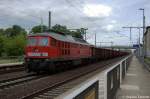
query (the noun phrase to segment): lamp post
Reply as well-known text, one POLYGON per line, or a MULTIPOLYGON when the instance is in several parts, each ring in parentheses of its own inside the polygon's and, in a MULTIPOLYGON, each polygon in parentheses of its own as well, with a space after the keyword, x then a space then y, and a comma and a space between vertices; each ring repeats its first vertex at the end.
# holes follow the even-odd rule
POLYGON ((144 59, 145 53, 146 49, 145 51, 146 47, 146 40, 144 43, 144 39, 145 27, 145 12, 144 8, 140 8, 139 10, 141 10, 143 14, 143 48, 142 55, 144 59))
POLYGON ((140 53, 141 49, 140 51, 141 47, 140 42, 140 28, 138 28, 139 30, 139 41, 138 39, 139 43, 138 41, 139 45, 139 49, 138 47, 139 51, 138 49, 139 53, 139 57, 140 55, 141 51, 140 53))

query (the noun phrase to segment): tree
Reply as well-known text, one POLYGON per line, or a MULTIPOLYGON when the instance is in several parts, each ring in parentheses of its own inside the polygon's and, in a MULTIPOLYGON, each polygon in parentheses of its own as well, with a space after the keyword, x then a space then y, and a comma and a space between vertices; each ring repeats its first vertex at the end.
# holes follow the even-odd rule
POLYGON ((61 25, 57 24, 51 28, 53 29, 51 30, 59 31, 57 32, 62 32, 66 34, 71 35, 74 37, 83 39, 83 36, 84 32, 82 28, 80 29, 74 30, 76 31, 72 31, 68 29, 66 28, 68 27, 61 25))
POLYGON ((12 32, 12 28, 8 28, 4 31, 4 35, 8 37, 10 37, 12 32))
POLYGON ((77 31, 71 31, 71 35, 74 37, 83 39, 83 35, 82 37, 81 32, 77 31))
POLYGON ((0 35, 0 56, 1 56, 4 50, 4 43, 5 45, 4 41, 5 37, 1 34, 0 35))
POLYGON ((26 36, 27 32, 22 27, 18 25, 12 25, 14 26, 4 29, 0 29, 0 56, 6 55, 10 56, 23 55, 25 43, 26 43, 26 36))
POLYGON ((81 38, 82 40, 83 36, 84 33, 82 28, 75 31, 70 31, 72 30, 67 29, 67 27, 62 25, 57 24, 55 25, 49 30, 48 31, 48 27, 44 25, 40 26, 42 25, 34 26, 31 31, 33 33, 38 33, 52 31, 61 32, 67 35, 72 35, 74 37, 81 38))
POLYGON ((83 28, 79 29, 75 30, 77 31, 72 31, 71 35, 74 37, 80 38, 83 39, 84 32, 83 28))
POLYGON ((13 25, 12 30, 12 36, 15 36, 21 34, 25 35, 26 33, 25 29, 21 28, 23 27, 17 25, 13 25))
POLYGON ((39 26, 34 26, 31 30, 32 33, 37 33, 46 32, 48 29, 48 27, 44 25, 37 25, 39 26))
POLYGON ((52 30, 65 33, 66 34, 70 34, 70 30, 67 29, 67 27, 62 25, 57 24, 53 26, 52 29, 52 30))
POLYGON ((4 36, 5 35, 8 37, 13 37, 21 34, 26 35, 27 31, 26 33, 25 28, 24 30, 21 26, 17 25, 13 25, 11 28, 7 28, 4 32, 4 36))
POLYGON ((4 33, 4 29, 0 29, 0 35, 3 35, 4 33))
POLYGON ((24 48, 26 44, 26 39, 24 35, 23 34, 19 34, 21 35, 18 35, 12 38, 5 38, 4 52, 8 55, 6 56, 18 56, 23 55, 24 51, 24 48))

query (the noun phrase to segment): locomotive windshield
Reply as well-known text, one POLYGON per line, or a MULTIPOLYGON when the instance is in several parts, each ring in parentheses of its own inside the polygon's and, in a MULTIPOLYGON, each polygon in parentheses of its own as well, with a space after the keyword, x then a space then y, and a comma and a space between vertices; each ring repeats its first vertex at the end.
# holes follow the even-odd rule
POLYGON ((48 46, 48 38, 47 37, 43 37, 39 39, 39 46, 48 46))
POLYGON ((29 37, 28 40, 28 46, 48 46, 48 37, 39 37, 41 38, 33 37, 29 37))
POLYGON ((37 38, 28 38, 28 44, 29 46, 33 46, 37 45, 37 40, 38 42, 37 38))

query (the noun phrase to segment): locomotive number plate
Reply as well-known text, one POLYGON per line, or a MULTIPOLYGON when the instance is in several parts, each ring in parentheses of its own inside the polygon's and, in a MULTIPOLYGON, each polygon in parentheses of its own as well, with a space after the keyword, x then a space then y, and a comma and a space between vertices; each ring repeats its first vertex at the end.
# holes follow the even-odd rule
POLYGON ((46 52, 41 53, 39 52, 30 52, 29 51, 28 56, 48 56, 48 53, 46 52))
POLYGON ((28 52, 28 56, 41 56, 41 53, 30 52, 29 54, 28 52))

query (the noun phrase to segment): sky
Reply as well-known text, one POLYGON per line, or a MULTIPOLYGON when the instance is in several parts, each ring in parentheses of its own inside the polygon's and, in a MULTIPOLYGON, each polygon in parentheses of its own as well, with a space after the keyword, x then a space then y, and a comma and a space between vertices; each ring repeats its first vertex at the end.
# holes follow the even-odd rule
MULTIPOLYGON (((94 44, 95 40, 95 33, 96 35, 97 41, 97 45, 102 46, 108 45, 109 47, 110 43, 108 42, 113 42, 114 45, 129 45, 135 43, 137 43, 139 36, 139 30, 137 29, 133 29, 132 32, 132 40, 130 40, 130 36, 129 29, 124 29, 121 27, 126 26, 142 26, 142 11, 138 10, 140 8, 144 8, 145 10, 146 22, 147 27, 149 25, 150 15, 149 11, 150 9, 150 0, 0 0, 0 28, 6 28, 11 26, 15 24, 20 25, 24 28, 29 31, 34 26, 41 24, 41 20, 42 18, 43 22, 44 25, 48 25, 48 11, 52 11, 52 26, 56 24, 66 25, 67 27, 71 29, 84 28, 88 28, 87 33, 87 41, 90 43, 94 44), (103 42, 104 43, 99 43, 99 42, 103 42)), ((141 37, 142 37, 142 28, 141 30, 141 37)), ((141 38, 141 42, 142 42, 142 38, 141 38)))

